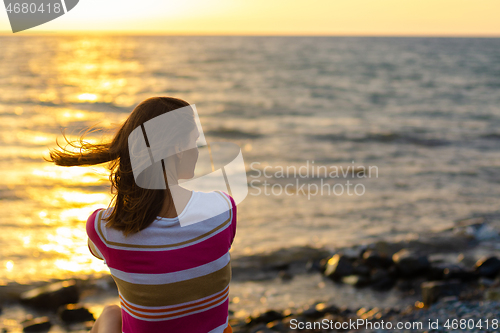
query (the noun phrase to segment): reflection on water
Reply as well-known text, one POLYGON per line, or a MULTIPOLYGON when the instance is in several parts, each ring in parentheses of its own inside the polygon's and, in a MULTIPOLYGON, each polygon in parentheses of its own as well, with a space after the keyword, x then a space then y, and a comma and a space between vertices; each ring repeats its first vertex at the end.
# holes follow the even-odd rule
MULTIPOLYGON (((2 208, 11 210, 10 218, 4 218, 5 227, 0 237, 7 248, 2 251, 6 257, 17 257, 23 260, 5 260, 5 274, 2 278, 4 282, 11 280, 24 281, 31 281, 36 274, 36 279, 60 278, 62 273, 66 272, 72 275, 88 275, 107 271, 103 262, 89 255, 84 224, 90 214, 96 209, 105 207, 109 204, 111 197, 104 188, 97 192, 88 190, 86 186, 100 186, 106 179, 97 177, 95 171, 87 168, 62 168, 40 163, 35 166, 18 170, 17 174, 10 178, 8 187, 30 207, 20 207, 14 212, 2 201, 2 208), (27 174, 30 179, 29 183, 25 182, 27 174), (11 224, 5 223, 11 219, 11 224)), ((107 171, 102 168, 101 173, 107 171)))
MULTIPOLYGON (((54 147, 56 138, 63 144, 61 129, 71 127, 66 136, 71 140, 78 138, 84 128, 97 124, 102 129, 111 129, 125 118, 126 114, 122 112, 103 112, 66 106, 75 103, 108 103, 131 105, 131 97, 138 92, 139 87, 128 85, 123 73, 138 73, 142 69, 137 59, 130 58, 130 50, 134 48, 134 42, 117 45, 114 39, 98 38, 89 39, 83 38, 3 38, 0 67, 0 115, 1 119, 0 146, 0 168, 2 176, 0 183, 0 208, 5 212, 0 220, 2 224, 0 262, 6 268, 0 276, 1 282, 60 278, 64 272, 75 274, 92 274, 107 271, 102 262, 89 255, 84 224, 89 215, 96 209, 108 206, 111 198, 107 184, 108 170, 103 166, 88 168, 73 167, 61 168, 43 161, 41 156, 47 156, 48 147, 54 147)), ((88 135, 86 141, 95 141, 103 132, 88 135)))

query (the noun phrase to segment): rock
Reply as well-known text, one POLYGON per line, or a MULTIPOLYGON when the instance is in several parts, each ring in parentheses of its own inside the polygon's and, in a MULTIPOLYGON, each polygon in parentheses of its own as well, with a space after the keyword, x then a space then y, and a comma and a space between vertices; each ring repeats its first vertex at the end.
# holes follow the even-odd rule
MULTIPOLYGON (((306 271, 309 272, 319 272, 323 273, 324 271, 324 270, 322 271, 321 261, 319 260, 309 260, 306 264, 306 271)), ((326 261, 325 259, 325 263, 326 265, 326 261)))
POLYGON ((353 264, 353 270, 354 274, 358 275, 369 276, 370 274, 370 267, 367 265, 363 263, 357 263, 357 262, 353 264))
POLYGON ((375 244, 375 249, 378 254, 382 256, 387 256, 392 255, 391 250, 389 243, 388 243, 384 241, 380 241, 375 244))
POLYGON ((328 264, 328 259, 326 258, 319 260, 319 268, 321 273, 324 274, 327 268, 328 264))
POLYGON ((280 271, 279 274, 280 279, 283 281, 289 281, 293 279, 293 275, 290 273, 286 271, 280 271))
POLYGON ((386 269, 392 265, 393 265, 393 261, 390 257, 380 255, 377 251, 373 250, 368 250, 363 253, 363 260, 369 267, 374 268, 386 268, 386 269))
POLYGON ((426 275, 428 280, 435 281, 435 280, 452 279, 459 279, 465 281, 469 281, 475 278, 476 274, 473 272, 464 268, 462 265, 446 263, 438 263, 432 265, 429 269, 426 275))
POLYGON ((478 278, 479 276, 476 272, 470 269, 467 269, 459 267, 449 267, 444 270, 444 279, 447 280, 453 280, 458 279, 464 282, 469 282, 474 280, 478 278))
POLYGON ((321 302, 317 303, 314 306, 316 310, 321 312, 324 314, 338 314, 340 313, 340 309, 335 305, 321 302))
POLYGON ((324 274, 326 276, 333 280, 339 281, 342 277, 354 274, 353 273, 353 266, 349 258, 341 254, 336 254, 328 260, 324 274))
POLYGON ((277 320, 272 322, 271 322, 266 325, 267 328, 274 332, 276 331, 278 332, 282 332, 286 330, 287 329, 281 320, 277 320))
POLYGON ((357 313, 360 318, 363 319, 371 320, 376 319, 380 319, 383 313, 382 310, 376 307, 370 310, 366 310, 365 308, 359 309, 357 313))
POLYGON ((260 324, 255 327, 254 327, 248 332, 253 333, 269 333, 270 331, 266 326, 265 324, 260 324))
POLYGON ((494 239, 498 237, 498 232, 492 227, 488 225, 484 224, 477 230, 475 234, 475 238, 480 241, 482 241, 494 239))
POLYGON ((24 322, 23 325, 23 332, 46 332, 50 329, 52 325, 49 318, 47 317, 40 317, 24 322))
POLYGON ((91 331, 95 323, 94 319, 91 321, 81 322, 77 323, 77 322, 70 323, 66 323, 66 327, 67 332, 87 332, 91 331))
POLYGON ((250 326, 258 324, 266 324, 277 320, 281 320, 285 317, 284 316, 283 314, 274 310, 270 310, 256 316, 255 317, 251 317, 249 322, 248 323, 250 326))
POLYGON ((429 269, 430 265, 429 261, 427 257, 416 252, 407 249, 403 249, 393 255, 393 260, 396 266, 399 273, 404 277, 412 277, 416 275, 423 274, 429 269))
POLYGON ((359 275, 348 275, 350 276, 345 276, 342 278, 342 282, 346 284, 351 285, 357 287, 364 287, 370 284, 370 278, 365 276, 359 275))
POLYGON ((79 299, 79 293, 74 280, 69 280, 50 284, 48 285, 30 290, 21 294, 20 299, 21 302, 26 305, 42 308, 47 308, 56 309, 62 305, 73 303, 77 303, 79 299))
POLYGON ((428 306, 436 302, 440 298, 446 296, 458 296, 462 288, 460 281, 453 280, 455 281, 435 281, 425 282, 421 284, 422 297, 424 305, 428 306))
POLYGON ((486 300, 495 301, 500 301, 500 288, 492 288, 494 289, 490 289, 485 292, 484 297, 486 300))
POLYGON ((302 316, 306 317, 310 319, 317 319, 322 317, 327 313, 334 313, 332 312, 337 311, 339 310, 335 306, 331 305, 330 306, 325 303, 320 302, 312 305, 311 306, 307 305, 298 311, 297 315, 298 314, 302 316))
POLYGON ((390 289, 395 285, 396 281, 395 279, 391 277, 388 271, 383 269, 377 269, 375 270, 374 270, 371 276, 371 288, 378 291, 385 291, 390 289))
POLYGON ((92 313, 90 313, 88 309, 79 304, 70 304, 63 306, 59 309, 58 313, 61 320, 67 323, 72 322, 82 322, 91 321, 95 320, 95 319, 92 313))
POLYGON ((475 271, 478 275, 482 277, 493 278, 500 272, 500 261, 498 258, 494 257, 490 257, 488 258, 484 258, 478 261, 475 266, 475 271))
POLYGON ((484 287, 488 288, 493 286, 495 282, 494 280, 487 278, 480 278, 478 282, 479 285, 484 287))
POLYGON ((290 267, 290 263, 278 263, 278 264, 271 266, 271 268, 280 271, 285 271, 289 269, 290 267))

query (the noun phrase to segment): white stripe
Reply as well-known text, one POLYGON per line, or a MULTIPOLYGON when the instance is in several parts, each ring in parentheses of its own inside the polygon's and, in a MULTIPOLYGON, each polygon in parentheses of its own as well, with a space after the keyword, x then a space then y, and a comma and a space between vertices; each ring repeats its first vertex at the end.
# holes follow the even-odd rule
POLYGON ((181 245, 172 247, 162 248, 135 248, 112 245, 106 243, 107 247, 120 250, 129 251, 166 251, 179 249, 191 246, 202 242, 214 236, 228 228, 231 224, 229 221, 224 227, 209 235, 205 237, 198 240, 181 245))
MULTIPOLYGON (((101 236, 101 232, 100 234, 98 227, 98 224, 102 222, 102 219, 100 222, 99 219, 100 214, 103 214, 104 216, 103 209, 96 214, 96 215, 94 223, 94 229, 96 233, 101 240, 106 246, 107 244, 107 243, 106 239, 101 236)), ((105 227, 104 227, 101 229, 103 233, 104 235, 105 229, 104 231, 105 227)))
MULTIPOLYGON (((125 237, 120 230, 110 229, 103 235, 106 240, 112 243, 118 243, 127 249, 127 245, 149 245, 160 246, 180 243, 186 241, 210 231, 220 225, 221 221, 226 221, 231 215, 232 207, 221 194, 215 193, 203 193, 206 195, 198 195, 202 192, 193 192, 189 206, 182 211, 181 215, 186 215, 181 218, 187 221, 193 220, 204 223, 196 223, 196 226, 190 226, 188 231, 180 227, 179 218, 156 220, 147 228, 138 233, 133 234, 125 237)), ((111 208, 102 214, 104 220, 111 212, 111 208)))
POLYGON ((228 296, 227 296, 219 302, 210 307, 199 310, 185 314, 171 317, 170 318, 156 319, 148 319, 136 316, 132 314, 125 307, 121 307, 126 313, 134 318, 144 321, 148 321, 153 322, 170 320, 179 318, 183 317, 206 311, 221 305, 222 304, 228 299, 228 296))
POLYGON ((61 0, 62 5, 65 15, 67 12, 67 8, 66 7, 65 0, 61 0))
POLYGON ((112 275, 120 279, 129 283, 145 285, 154 285, 172 283, 183 281, 203 276, 219 270, 226 266, 230 260, 230 254, 228 252, 219 258, 206 264, 180 271, 160 274, 153 274, 131 273, 126 272, 116 269, 110 267, 110 271, 112 275))

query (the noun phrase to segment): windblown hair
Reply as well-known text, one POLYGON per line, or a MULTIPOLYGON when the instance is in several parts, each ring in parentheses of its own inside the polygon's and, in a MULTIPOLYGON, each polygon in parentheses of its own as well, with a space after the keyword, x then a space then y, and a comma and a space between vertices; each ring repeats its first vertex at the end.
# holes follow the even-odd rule
POLYGON ((166 190, 156 190, 140 188, 135 182, 129 153, 128 142, 129 136, 134 129, 151 119, 163 114, 190 105, 186 101, 171 97, 152 97, 138 104, 109 143, 92 144, 84 141, 84 135, 77 141, 70 142, 64 135, 64 138, 68 145, 79 150, 75 152, 57 143, 59 149, 50 149, 50 159, 46 160, 61 166, 90 166, 109 162, 110 177, 113 197, 110 206, 114 204, 111 214, 106 218, 108 227, 123 231, 125 235, 133 234, 148 227, 159 215, 167 195, 170 201, 169 205, 175 209, 168 185, 166 190))

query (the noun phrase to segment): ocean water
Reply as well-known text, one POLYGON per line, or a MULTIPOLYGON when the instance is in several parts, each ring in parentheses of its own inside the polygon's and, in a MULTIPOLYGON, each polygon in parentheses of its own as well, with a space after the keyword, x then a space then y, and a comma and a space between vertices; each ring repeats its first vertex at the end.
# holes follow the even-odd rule
POLYGON ((500 197, 500 39, 315 37, 210 37, 80 36, 0 36, 0 282, 5 283, 105 274, 107 267, 89 255, 84 223, 93 210, 108 206, 110 197, 105 166, 62 168, 42 160, 57 139, 61 142, 63 129, 70 139, 75 139, 88 127, 96 125, 101 129, 87 136, 90 141, 111 135, 137 103, 151 96, 167 95, 182 98, 197 106, 208 141, 232 141, 240 145, 248 172, 249 194, 239 206, 238 232, 232 251, 234 258, 295 246, 322 246, 333 248, 385 239, 413 237, 419 233, 446 228, 458 219, 499 211, 500 197))

